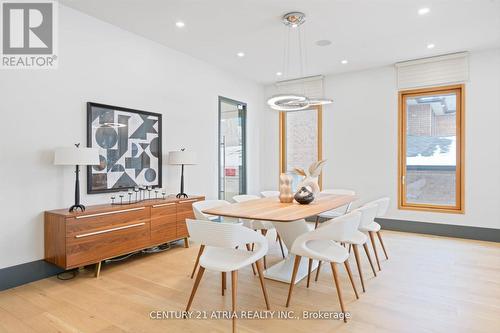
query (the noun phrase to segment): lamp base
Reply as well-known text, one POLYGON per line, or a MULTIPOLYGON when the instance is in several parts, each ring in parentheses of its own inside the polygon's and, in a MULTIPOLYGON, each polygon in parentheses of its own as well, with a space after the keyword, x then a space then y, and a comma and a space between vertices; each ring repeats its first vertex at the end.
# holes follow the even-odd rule
POLYGON ((178 193, 176 196, 176 198, 188 198, 188 195, 185 193, 178 193))
POLYGON ((69 212, 78 211, 79 208, 82 212, 85 211, 85 206, 81 204, 74 204, 76 205, 72 205, 69 209, 69 212))

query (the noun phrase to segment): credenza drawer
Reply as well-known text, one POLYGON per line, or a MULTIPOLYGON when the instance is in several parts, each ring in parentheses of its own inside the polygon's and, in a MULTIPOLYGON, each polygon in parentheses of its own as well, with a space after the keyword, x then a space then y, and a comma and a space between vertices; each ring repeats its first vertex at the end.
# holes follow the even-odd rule
POLYGON ((193 202, 199 201, 196 199, 185 199, 187 200, 182 200, 178 202, 177 209, 177 237, 186 237, 189 235, 185 221, 187 219, 193 219, 195 218, 192 206, 193 202))
POLYGON ((131 208, 98 213, 81 215, 66 220, 66 235, 71 238, 79 235, 93 232, 97 232, 126 224, 146 222, 149 220, 149 207, 138 207, 134 208, 131 208))
POLYGON ((144 247, 149 243, 150 229, 150 225, 149 221, 145 221, 139 222, 135 221, 130 223, 115 224, 106 229, 97 230, 86 232, 82 232, 66 238, 67 266, 71 267, 77 265, 84 263, 94 262, 109 258, 133 251, 144 247))
POLYGON ((177 203, 165 203, 151 206, 151 241, 154 243, 158 243, 176 239, 177 235, 177 220, 176 216, 177 212, 177 203))

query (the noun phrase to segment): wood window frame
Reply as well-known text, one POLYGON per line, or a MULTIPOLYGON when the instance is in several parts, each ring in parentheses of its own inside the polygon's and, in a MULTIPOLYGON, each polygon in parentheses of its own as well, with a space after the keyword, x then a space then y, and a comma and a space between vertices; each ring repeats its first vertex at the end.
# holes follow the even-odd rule
POLYGON ((399 117, 398 142, 399 146, 398 153, 398 208, 404 210, 429 211, 434 212, 464 214, 465 210, 465 107, 465 85, 461 84, 457 85, 452 85, 400 91, 398 101, 399 117), (406 202, 406 187, 404 183, 404 178, 406 175, 406 99, 409 97, 442 94, 445 93, 456 93, 457 99, 456 122, 456 149, 457 153, 455 194, 456 194, 455 206, 425 204, 409 203, 406 202))
MULTIPOLYGON (((279 174, 286 172, 286 112, 280 112, 279 117, 279 174)), ((309 108, 302 111, 311 110, 317 110, 317 136, 318 140, 317 144, 318 156, 318 160, 321 160, 323 157, 322 151, 323 131, 323 113, 322 106, 321 105, 317 106, 313 106, 309 108)), ((319 175, 318 183, 321 190, 322 188, 323 172, 319 175)))

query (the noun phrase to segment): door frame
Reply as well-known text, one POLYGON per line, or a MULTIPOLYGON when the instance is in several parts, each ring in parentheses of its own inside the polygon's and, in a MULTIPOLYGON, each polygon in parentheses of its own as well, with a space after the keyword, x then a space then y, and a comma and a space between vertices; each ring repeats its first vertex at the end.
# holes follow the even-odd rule
POLYGON ((246 122, 247 112, 247 103, 225 97, 219 95, 218 98, 218 149, 218 157, 217 166, 218 176, 218 199, 224 199, 221 195, 222 193, 221 188, 222 184, 221 179, 221 148, 220 150, 221 142, 221 103, 224 102, 243 106, 243 110, 239 110, 239 114, 241 118, 242 138, 242 168, 240 178, 242 180, 240 184, 240 190, 241 194, 247 193, 247 146, 246 142, 247 140, 246 122))

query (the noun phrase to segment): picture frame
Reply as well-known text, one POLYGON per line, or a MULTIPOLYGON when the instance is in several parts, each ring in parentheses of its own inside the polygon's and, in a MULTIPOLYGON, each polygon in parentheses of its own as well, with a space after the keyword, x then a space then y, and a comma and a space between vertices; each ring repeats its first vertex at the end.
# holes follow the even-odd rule
POLYGON ((87 102, 87 147, 99 148, 100 165, 94 166, 87 166, 87 193, 91 194, 127 191, 136 187, 147 186, 162 188, 162 114, 91 102, 87 102))

